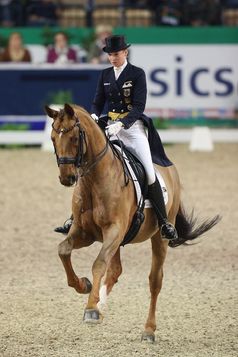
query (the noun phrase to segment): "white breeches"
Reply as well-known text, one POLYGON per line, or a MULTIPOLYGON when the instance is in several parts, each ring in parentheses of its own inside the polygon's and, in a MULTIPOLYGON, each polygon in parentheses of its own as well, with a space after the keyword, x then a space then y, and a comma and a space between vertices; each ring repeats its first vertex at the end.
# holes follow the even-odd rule
MULTIPOLYGON (((142 163, 146 171, 147 179, 149 185, 155 182, 155 172, 153 164, 149 145, 147 136, 143 122, 141 120, 137 120, 129 129, 121 129, 117 136, 131 151, 142 163)), ((116 139, 115 137, 111 137, 112 140, 116 139)))

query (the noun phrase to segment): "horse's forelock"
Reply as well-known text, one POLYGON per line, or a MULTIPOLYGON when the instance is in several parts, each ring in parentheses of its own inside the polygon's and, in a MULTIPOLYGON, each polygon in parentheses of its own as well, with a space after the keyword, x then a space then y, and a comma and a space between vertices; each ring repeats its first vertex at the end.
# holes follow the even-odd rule
POLYGON ((58 117, 61 122, 64 120, 64 113, 65 115, 64 109, 60 109, 58 117))
MULTIPOLYGON (((60 122, 63 122, 66 117, 68 118, 69 114, 63 109, 60 109, 58 116, 58 120, 59 118, 60 122)), ((69 119, 73 119, 75 117, 70 117, 69 119)), ((76 118, 77 116, 75 115, 76 118)))

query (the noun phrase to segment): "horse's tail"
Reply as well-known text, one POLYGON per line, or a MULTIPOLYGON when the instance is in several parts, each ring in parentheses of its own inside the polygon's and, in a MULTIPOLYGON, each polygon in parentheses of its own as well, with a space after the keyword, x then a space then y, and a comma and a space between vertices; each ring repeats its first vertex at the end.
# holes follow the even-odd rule
POLYGON ((194 215, 194 211, 192 211, 190 215, 187 214, 184 209, 182 205, 180 204, 179 210, 177 214, 176 219, 175 225, 178 235, 178 239, 174 241, 170 241, 169 244, 170 247, 176 247, 186 242, 187 241, 192 241, 203 234, 209 230, 214 226, 221 220, 221 216, 217 215, 210 219, 205 220, 201 224, 197 224, 197 219, 194 215))

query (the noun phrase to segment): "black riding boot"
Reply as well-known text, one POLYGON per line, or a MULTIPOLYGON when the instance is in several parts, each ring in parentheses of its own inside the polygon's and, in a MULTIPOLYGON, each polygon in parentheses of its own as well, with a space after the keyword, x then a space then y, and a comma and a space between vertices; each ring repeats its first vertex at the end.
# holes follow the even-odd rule
POLYGON ((170 240, 174 240, 178 238, 178 235, 176 230, 174 226, 169 222, 168 223, 167 217, 162 190, 159 182, 157 178, 156 177, 156 181, 152 184, 148 186, 148 197, 150 200, 156 213, 159 225, 162 238, 168 239, 170 240))
POLYGON ((71 217, 64 222, 63 226, 57 227, 53 230, 58 233, 67 234, 69 231, 73 222, 73 215, 71 215, 71 217))

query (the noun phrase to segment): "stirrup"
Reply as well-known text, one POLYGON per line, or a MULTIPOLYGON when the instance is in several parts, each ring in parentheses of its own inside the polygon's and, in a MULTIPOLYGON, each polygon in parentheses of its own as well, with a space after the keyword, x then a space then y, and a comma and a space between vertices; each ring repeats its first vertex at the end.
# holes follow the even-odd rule
POLYGON ((160 230, 161 237, 164 239, 171 240, 171 241, 179 239, 178 238, 178 236, 176 228, 169 222, 167 221, 161 225, 160 230))
POLYGON ((64 222, 63 226, 57 227, 53 230, 58 233, 67 234, 69 231, 73 222, 74 221, 70 218, 68 219, 64 222))

